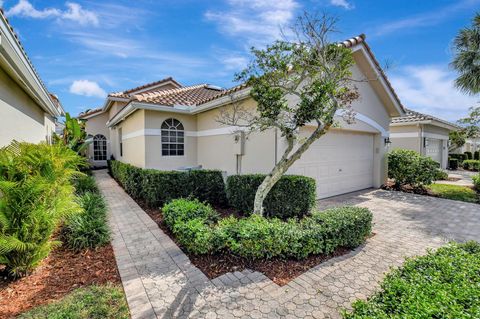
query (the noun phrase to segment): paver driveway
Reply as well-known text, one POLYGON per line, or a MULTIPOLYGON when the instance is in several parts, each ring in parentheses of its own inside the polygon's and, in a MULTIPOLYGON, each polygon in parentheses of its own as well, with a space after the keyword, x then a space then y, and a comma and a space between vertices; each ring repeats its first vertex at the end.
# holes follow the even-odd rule
POLYGON ((342 196, 319 202, 320 207, 347 203, 367 207, 374 213, 374 235, 366 244, 347 255, 330 260, 310 270, 281 288, 258 272, 245 271, 226 274, 213 280, 208 280, 202 272, 192 265, 180 249, 157 226, 135 202, 103 171, 96 171, 95 176, 102 192, 105 196, 110 209, 110 221, 113 232, 113 246, 131 312, 132 318, 339 318, 341 309, 347 307, 357 298, 365 298, 374 292, 385 272, 392 266, 401 264, 404 256, 423 254, 427 248, 435 248, 452 239, 463 241, 469 239, 480 240, 480 205, 459 202, 395 192, 372 190, 342 196))

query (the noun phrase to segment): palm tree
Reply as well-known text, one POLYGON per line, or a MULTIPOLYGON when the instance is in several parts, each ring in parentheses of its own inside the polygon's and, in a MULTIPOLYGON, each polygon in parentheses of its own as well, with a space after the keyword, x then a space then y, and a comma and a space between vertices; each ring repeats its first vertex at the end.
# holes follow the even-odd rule
POLYGON ((480 93, 480 13, 476 13, 471 26, 461 29, 454 41, 454 47, 455 55, 451 65, 459 74, 458 78, 455 80, 455 84, 458 88, 467 93, 472 95, 480 93))

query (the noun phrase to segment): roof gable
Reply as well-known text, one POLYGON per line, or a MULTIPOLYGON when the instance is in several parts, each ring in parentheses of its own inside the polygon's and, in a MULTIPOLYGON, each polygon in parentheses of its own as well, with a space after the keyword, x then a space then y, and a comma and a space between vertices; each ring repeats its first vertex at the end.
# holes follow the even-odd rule
POLYGON ((453 130, 459 129, 460 126, 442 119, 426 114, 415 111, 414 110, 406 109, 406 112, 404 116, 392 118, 391 123, 392 126, 398 126, 416 124, 429 124, 444 127, 453 130))

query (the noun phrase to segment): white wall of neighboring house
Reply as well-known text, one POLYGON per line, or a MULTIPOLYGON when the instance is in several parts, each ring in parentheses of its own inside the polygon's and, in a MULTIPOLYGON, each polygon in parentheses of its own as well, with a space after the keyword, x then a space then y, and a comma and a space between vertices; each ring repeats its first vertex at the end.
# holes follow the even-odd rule
POLYGON ((15 36, 2 12, 0 12, 0 147, 10 144, 12 140, 36 143, 44 141, 50 142, 55 131, 55 125, 56 117, 63 115, 63 108, 51 98, 27 57, 25 52, 15 36))

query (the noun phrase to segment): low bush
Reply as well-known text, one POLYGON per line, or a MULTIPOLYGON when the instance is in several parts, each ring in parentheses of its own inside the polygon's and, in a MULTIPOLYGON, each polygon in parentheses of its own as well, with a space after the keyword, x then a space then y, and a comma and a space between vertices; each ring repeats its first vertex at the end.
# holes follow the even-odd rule
POLYGON ((10 146, 0 149, 0 264, 6 265, 6 270, 13 276, 23 276, 30 272, 46 257, 54 246, 60 243, 51 239, 54 232, 65 217, 80 211, 80 206, 75 202, 74 188, 72 184, 72 179, 80 174, 77 170, 87 162, 72 150, 60 145, 34 144, 13 142, 10 146))
POLYGON ((449 163, 448 166, 450 170, 457 170, 459 165, 459 163, 458 159, 454 158, 449 158, 448 163, 449 163))
POLYGON ((236 255, 252 259, 280 257, 302 259, 314 254, 328 254, 340 247, 354 248, 361 244, 371 232, 372 215, 367 208, 351 207, 335 208, 320 212, 315 212, 310 216, 300 220, 294 219, 283 221, 277 218, 267 218, 254 214, 248 217, 240 219, 233 217, 224 218, 217 222, 218 216, 211 207, 194 200, 178 199, 171 202, 163 208, 166 223, 184 249, 194 254, 204 254, 227 250, 236 255))
MULTIPOLYGON (((264 215, 271 217, 277 217, 283 219, 295 217, 302 217, 307 214, 315 207, 316 191, 316 187, 315 180, 309 177, 293 175, 284 175, 273 187, 267 196, 264 202, 264 215)), ((227 198, 230 205, 241 212, 249 213, 253 211, 255 194, 259 186, 266 176, 262 174, 249 174, 247 175, 233 175, 228 177, 227 182, 227 198)))
POLYGON ((149 207, 158 207, 173 199, 192 196, 215 205, 222 205, 226 203, 225 186, 221 171, 213 170, 173 171, 163 171, 152 169, 143 169, 117 161, 111 160, 109 164, 112 176, 123 186, 125 190, 132 198, 144 200, 149 207))
POLYGON ((391 151, 388 155, 388 177, 395 180, 395 187, 399 188, 405 185, 409 185, 415 188, 421 188, 432 183, 437 176, 438 168, 439 164, 429 157, 423 156, 416 152, 411 150, 398 149, 391 151))
POLYGON ((75 176, 72 180, 73 186, 74 186, 76 195, 80 196, 88 192, 97 193, 99 192, 99 190, 96 183, 94 178, 91 176, 86 174, 84 175, 75 176))
POLYGON ((473 154, 473 159, 476 160, 480 160, 480 151, 475 151, 473 154))
POLYGON ((447 180, 448 178, 448 173, 444 171, 441 169, 437 169, 435 176, 435 180, 447 180))
POLYGON ((394 270, 388 274, 381 284, 381 290, 366 301, 356 301, 353 305, 353 312, 343 314, 345 319, 389 318, 393 319, 414 318, 480 318, 480 256, 480 244, 473 242, 468 242, 463 244, 451 244, 434 252, 430 251, 427 255, 410 259, 405 262, 402 267, 394 270))
POLYGON ((463 168, 469 170, 475 171, 479 171, 480 169, 480 161, 478 160, 465 160, 463 163, 463 168))
POLYGON ((103 198, 100 194, 88 192, 79 197, 78 201, 84 212, 67 217, 62 232, 62 239, 68 247, 74 250, 82 250, 88 248, 94 248, 102 246, 106 244, 110 241, 110 233, 107 221, 107 209, 106 204, 103 198))
POLYGON ((480 192, 480 174, 477 175, 472 177, 472 178, 474 185, 475 189, 480 192))
POLYGON ((468 151, 464 152, 465 157, 466 155, 466 160, 471 160, 473 159, 473 155, 472 152, 468 151))
POLYGON ((468 155, 462 154, 449 154, 449 158, 456 159, 457 159, 459 164, 461 164, 464 160, 468 159, 467 156, 468 155))
POLYGON ((129 311, 122 287, 109 285, 103 286, 91 286, 87 288, 80 288, 74 291, 62 299, 43 306, 35 308, 19 316, 20 319, 58 319, 62 318, 75 319, 103 319, 107 318, 124 319, 130 318, 129 311))

